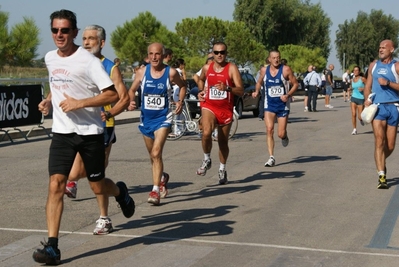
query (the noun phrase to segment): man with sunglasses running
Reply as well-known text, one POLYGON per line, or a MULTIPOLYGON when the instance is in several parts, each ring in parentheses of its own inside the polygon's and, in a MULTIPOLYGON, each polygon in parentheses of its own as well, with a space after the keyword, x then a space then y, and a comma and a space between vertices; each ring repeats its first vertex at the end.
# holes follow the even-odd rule
POLYGON ((264 118, 267 135, 267 141, 268 151, 270 156, 269 160, 265 163, 265 167, 272 167, 275 165, 274 150, 274 128, 276 117, 278 124, 278 137, 281 138, 283 147, 289 146, 289 139, 287 133, 287 123, 289 112, 289 102, 291 97, 298 87, 298 83, 290 67, 286 65, 281 64, 280 57, 280 52, 276 50, 269 51, 268 59, 271 64, 266 67, 262 67, 256 84, 256 88, 253 97, 256 98, 262 87, 265 91, 264 96, 264 118), (286 84, 287 80, 292 86, 290 89, 286 88, 286 84))
POLYGON ((241 77, 238 69, 236 65, 226 61, 227 53, 227 45, 222 42, 216 42, 213 46, 213 53, 214 57, 213 62, 208 65, 204 65, 201 72, 198 83, 199 93, 199 100, 202 101, 201 108, 202 117, 201 121, 202 129, 202 146, 204 154, 204 159, 196 174, 204 176, 211 167, 212 163, 210 155, 212 147, 212 131, 218 126, 218 134, 219 156, 220 163, 219 172, 219 184, 226 184, 228 181, 226 168, 226 164, 229 153, 228 138, 232 120, 233 120, 234 95, 243 96, 243 87, 241 77))
POLYGON ((95 194, 114 196, 121 208, 125 217, 131 217, 134 212, 134 201, 129 195, 125 183, 121 182, 116 183, 105 177, 105 159, 103 125, 101 118, 101 107, 118 101, 118 95, 109 76, 105 71, 99 59, 83 48, 75 44, 74 40, 78 34, 76 14, 68 10, 60 10, 52 13, 50 17, 52 37, 57 49, 46 53, 45 61, 49 74, 50 94, 46 99, 39 103, 39 110, 47 116, 51 107, 53 108, 53 122, 52 129, 53 135, 50 147, 49 162, 48 166, 50 174, 46 213, 48 232, 48 242, 42 242, 44 248, 35 250, 32 257, 36 262, 52 265, 57 265, 61 263, 61 254, 58 248, 58 240, 63 208, 63 199, 66 182, 77 153, 81 155, 90 185, 95 194))

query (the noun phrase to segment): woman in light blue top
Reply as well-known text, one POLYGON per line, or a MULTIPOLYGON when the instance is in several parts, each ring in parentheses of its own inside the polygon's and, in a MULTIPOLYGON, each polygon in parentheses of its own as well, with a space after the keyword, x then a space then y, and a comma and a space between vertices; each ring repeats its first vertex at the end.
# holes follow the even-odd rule
POLYGON ((363 91, 365 86, 366 80, 360 71, 360 67, 359 66, 355 66, 353 70, 354 74, 351 82, 352 86, 351 107, 352 118, 352 122, 353 128, 352 135, 356 135, 357 134, 356 123, 356 118, 357 116, 359 120, 361 125, 365 125, 364 124, 361 118, 361 114, 364 108, 364 98, 363 91))

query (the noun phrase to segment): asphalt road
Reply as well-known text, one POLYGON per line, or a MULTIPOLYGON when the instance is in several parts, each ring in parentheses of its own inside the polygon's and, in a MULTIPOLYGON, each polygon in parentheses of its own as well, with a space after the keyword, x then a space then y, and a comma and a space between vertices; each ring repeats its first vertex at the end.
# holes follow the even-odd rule
MULTIPOLYGON (((373 156, 374 143, 370 125, 358 126, 358 135, 352 136, 349 105, 338 98, 332 100, 333 110, 325 109, 321 99, 318 113, 303 113, 303 102, 293 102, 288 127, 290 145, 284 149, 276 136, 275 156, 277 166, 265 169, 264 164, 268 157, 264 123, 246 112, 240 121, 237 134, 230 142, 230 155, 227 166, 229 184, 222 186, 217 185, 218 154, 216 141, 212 151, 213 166, 204 177, 195 175, 203 156, 200 141, 195 135, 185 136, 177 141, 167 141, 163 154, 166 172, 170 174, 169 196, 156 208, 146 202, 151 187, 151 173, 149 159, 136 123, 117 124, 117 143, 113 146, 107 176, 114 180, 124 180, 136 204, 136 214, 130 219, 124 218, 114 199, 110 199, 110 212, 115 232, 106 236, 92 236, 98 213, 96 201, 85 179, 79 183, 78 198, 74 200, 66 198, 59 242, 64 266, 196 266, 266 266, 270 267, 289 266, 307 267, 312 266, 399 266, 399 227, 398 223, 399 201, 399 174, 396 167, 398 153, 397 149, 387 161, 388 177, 391 187, 387 190, 377 190, 377 177, 373 156)), ((45 204, 48 184, 47 163, 50 140, 43 135, 26 141, 0 142, 2 172, 0 179, 0 266, 38 266, 31 258, 32 252, 46 236, 45 204)))

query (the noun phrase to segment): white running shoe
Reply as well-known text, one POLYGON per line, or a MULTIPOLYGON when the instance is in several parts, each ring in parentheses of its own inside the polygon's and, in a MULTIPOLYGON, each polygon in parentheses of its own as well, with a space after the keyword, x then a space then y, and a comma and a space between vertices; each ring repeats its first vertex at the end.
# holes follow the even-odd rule
POLYGON ((355 129, 354 128, 351 134, 353 135, 357 135, 357 130, 355 129))
POLYGON ((96 226, 93 232, 93 235, 105 235, 111 233, 113 230, 112 223, 110 218, 99 218, 96 222, 96 226))
POLYGON ((327 107, 331 109, 335 107, 331 105, 327 105, 327 107))
POLYGON ((267 167, 271 167, 275 166, 275 158, 274 157, 270 157, 268 161, 266 162, 264 166, 267 167))
POLYGON ((212 163, 211 159, 207 159, 209 160, 203 160, 202 163, 201 167, 197 169, 197 175, 205 176, 204 175, 206 174, 207 170, 211 168, 212 164, 212 163))

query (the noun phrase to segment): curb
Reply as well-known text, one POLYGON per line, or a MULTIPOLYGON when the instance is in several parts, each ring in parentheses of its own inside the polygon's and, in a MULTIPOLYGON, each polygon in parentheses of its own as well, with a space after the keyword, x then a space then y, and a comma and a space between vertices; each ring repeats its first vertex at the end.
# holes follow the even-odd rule
MULTIPOLYGON (((10 141, 8 142, 14 143, 13 139, 14 140, 19 139, 24 139, 29 142, 29 137, 46 136, 48 136, 48 138, 51 138, 52 131, 52 127, 46 128, 41 125, 38 126, 33 126, 30 130, 24 129, 25 130, 18 129, 17 127, 13 128, 5 129, 2 130, 5 132, 0 132, 0 140, 0 144, 5 141, 10 141), (3 135, 1 135, 1 133, 3 133, 3 135)), ((129 123, 133 123, 140 122, 140 118, 138 117, 134 117, 136 118, 130 118, 120 119, 115 120, 115 125, 120 125, 129 123)), ((22 126, 25 128, 28 126, 22 126)))

